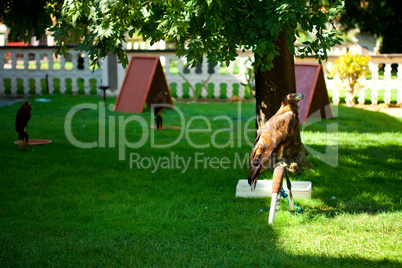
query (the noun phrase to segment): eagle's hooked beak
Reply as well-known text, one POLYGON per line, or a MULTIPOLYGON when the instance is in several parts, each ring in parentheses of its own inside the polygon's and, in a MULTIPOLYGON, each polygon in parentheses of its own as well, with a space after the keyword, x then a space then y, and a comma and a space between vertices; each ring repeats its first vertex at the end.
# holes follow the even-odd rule
POLYGON ((297 101, 302 100, 300 99, 304 99, 304 95, 302 94, 297 94, 295 98, 297 101))

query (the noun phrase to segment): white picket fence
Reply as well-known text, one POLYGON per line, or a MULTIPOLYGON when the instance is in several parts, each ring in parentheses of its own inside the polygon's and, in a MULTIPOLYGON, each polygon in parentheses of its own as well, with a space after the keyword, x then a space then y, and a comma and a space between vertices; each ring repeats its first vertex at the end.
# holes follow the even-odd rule
POLYGON ((96 90, 102 77, 100 68, 94 71, 90 70, 88 56, 77 51, 69 51, 69 57, 60 57, 56 58, 52 48, 22 47, 1 47, 0 52, 0 96, 25 96, 38 95, 43 93, 42 88, 48 87, 49 93, 53 93, 57 92, 64 93, 70 88, 73 93, 82 88, 84 94, 91 94, 91 83, 93 84, 92 88, 96 90))
MULTIPOLYGON (((384 95, 383 99, 385 104, 389 105, 391 102, 391 95, 395 95, 397 104, 402 106, 402 69, 400 69, 402 62, 402 54, 385 54, 381 55, 372 55, 369 63, 369 67, 371 74, 371 79, 362 79, 358 82, 362 85, 362 89, 356 93, 360 105, 368 104, 377 105, 379 100, 379 95, 380 91, 384 95), (396 69, 393 73, 392 66, 396 69), (369 103, 367 103, 366 99, 370 99, 369 103)), ((336 56, 330 56, 327 62, 323 63, 326 83, 328 90, 332 90, 332 102, 335 104, 339 104, 341 94, 346 95, 346 102, 350 102, 353 96, 349 96, 345 91, 346 86, 338 76, 331 77, 331 70, 336 65, 335 61, 339 58, 336 56)), ((304 59, 303 62, 314 62, 314 59, 304 59)))
MULTIPOLYGON (((29 96, 43 94, 47 83, 49 93, 92 94, 101 94, 99 86, 107 84, 111 75, 117 76, 117 88, 108 90, 108 95, 117 96, 126 71, 119 64, 114 72, 107 68, 108 58, 103 62, 102 66, 94 71, 90 69, 90 64, 87 54, 71 50, 68 58, 54 56, 53 48, 21 47, 0 47, 0 97, 9 96, 29 96)), ((248 52, 240 54, 228 67, 220 65, 212 67, 206 60, 195 68, 187 69, 185 59, 176 57, 172 51, 156 51, 129 52, 129 56, 134 55, 146 55, 159 56, 164 69, 167 81, 174 96, 179 99, 193 98, 193 92, 187 84, 186 79, 195 87, 200 85, 207 80, 209 91, 202 89, 201 98, 228 99, 235 95, 241 98, 252 98, 252 93, 246 91, 246 74, 250 67, 253 54, 248 52)), ((369 104, 378 105, 378 93, 384 94, 384 102, 388 104, 391 102, 391 96, 396 96, 396 104, 402 104, 402 76, 399 71, 392 74, 392 65, 400 67, 402 63, 402 54, 371 56, 370 67, 372 74, 372 79, 362 81, 364 88, 358 93, 358 102, 362 104, 369 104), (380 72, 379 66, 384 66, 384 71, 380 72), (365 101, 369 95, 370 102, 365 101)), ((334 104, 338 104, 342 93, 342 83, 338 77, 331 78, 329 74, 338 56, 330 56, 328 61, 323 64, 327 87, 332 92, 334 104)), ((296 58, 296 62, 315 62, 315 59, 308 58, 303 60, 296 58)))
MULTIPOLYGON (((241 98, 252 98, 252 95, 247 96, 244 85, 247 83, 246 76, 247 68, 251 68, 251 61, 253 57, 253 53, 244 53, 237 57, 237 59, 228 66, 220 64, 216 66, 209 64, 205 56, 202 63, 193 68, 186 68, 186 62, 185 58, 178 58, 171 52, 162 52, 164 51, 153 52, 131 53, 128 55, 138 55, 159 56, 161 62, 164 69, 166 78, 170 88, 176 98, 193 98, 194 94, 192 90, 186 85, 188 80, 194 88, 198 85, 202 85, 206 80, 211 90, 209 94, 205 88, 201 90, 201 97, 205 98, 210 97, 214 99, 227 99, 236 95, 241 98)), ((124 75, 125 70, 121 70, 119 74, 120 76, 124 75)))

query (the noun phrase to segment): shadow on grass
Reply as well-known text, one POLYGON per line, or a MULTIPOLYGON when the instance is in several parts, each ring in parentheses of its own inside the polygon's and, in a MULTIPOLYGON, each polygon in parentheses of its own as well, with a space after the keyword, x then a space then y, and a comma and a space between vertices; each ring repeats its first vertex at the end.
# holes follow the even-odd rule
MULTIPOLYGON (((296 179, 312 181, 314 190, 312 197, 320 199, 328 207, 314 209, 314 213, 323 213, 329 216, 338 212, 357 213, 379 213, 383 212, 401 210, 402 208, 400 193, 402 192, 402 176, 400 167, 402 163, 400 156, 402 150, 402 146, 394 145, 382 146, 362 146, 363 148, 340 146, 338 152, 339 162, 336 167, 332 167, 324 163, 313 157, 310 158, 316 168, 306 172, 296 179)), ((325 152, 327 146, 321 145, 313 145, 312 147, 318 151, 325 152)))

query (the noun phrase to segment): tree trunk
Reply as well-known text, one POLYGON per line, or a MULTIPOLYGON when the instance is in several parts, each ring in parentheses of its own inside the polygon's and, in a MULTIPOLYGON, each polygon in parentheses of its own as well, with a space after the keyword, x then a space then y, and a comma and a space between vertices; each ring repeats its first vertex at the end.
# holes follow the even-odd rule
MULTIPOLYGON (((274 67, 268 71, 261 71, 261 69, 256 70, 255 78, 256 82, 256 108, 257 120, 256 124, 258 130, 270 118, 275 114, 280 107, 281 103, 287 94, 296 92, 295 70, 294 59, 294 55, 288 47, 286 41, 286 36, 285 32, 281 32, 275 44, 279 49, 280 55, 275 57, 273 61, 274 67)), ((300 139, 300 130, 298 128, 294 137, 291 143, 285 151, 284 156, 288 164, 289 170, 293 172, 298 172, 307 167, 313 166, 307 158, 307 153, 300 139)), ((255 57, 264 60, 264 55, 260 55, 256 54, 255 57)))

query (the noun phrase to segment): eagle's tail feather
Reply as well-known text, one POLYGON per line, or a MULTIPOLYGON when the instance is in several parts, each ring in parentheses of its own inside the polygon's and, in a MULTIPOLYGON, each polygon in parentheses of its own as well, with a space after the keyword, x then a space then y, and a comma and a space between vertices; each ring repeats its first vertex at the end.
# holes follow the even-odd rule
POLYGON ((255 190, 257 181, 258 179, 261 168, 261 164, 256 164, 258 165, 252 165, 250 169, 250 171, 248 177, 248 182, 251 187, 251 190, 255 190))

